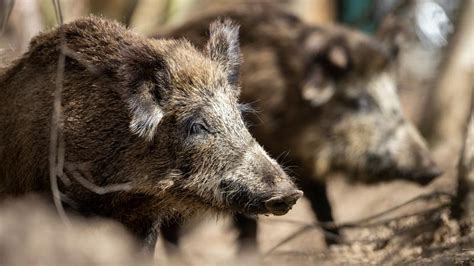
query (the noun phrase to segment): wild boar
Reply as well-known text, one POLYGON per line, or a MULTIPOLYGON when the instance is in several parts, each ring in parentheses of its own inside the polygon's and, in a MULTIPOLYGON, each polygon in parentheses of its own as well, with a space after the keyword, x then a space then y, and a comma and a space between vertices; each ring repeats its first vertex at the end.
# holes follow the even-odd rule
MULTIPOLYGON (((383 47, 380 42, 358 32, 337 26, 325 28, 308 26, 291 14, 268 5, 239 8, 220 12, 195 19, 177 28, 158 34, 157 37, 173 36, 184 37, 199 46, 205 43, 206 30, 205 25, 219 16, 231 18, 241 24, 241 41, 244 62, 242 66, 242 101, 252 103, 256 112, 247 116, 253 136, 275 157, 285 154, 284 159, 286 164, 291 166, 319 221, 324 222, 334 221, 324 182, 330 172, 342 171, 348 174, 351 180, 371 183, 394 179, 405 179, 426 185, 441 172, 432 159, 423 138, 402 112, 391 67, 392 58, 396 55, 396 50, 383 47)), ((255 244, 256 222, 240 215, 235 221, 241 230, 239 238, 244 245, 255 244)), ((177 243, 176 231, 164 229, 169 239, 177 243)), ((326 240, 328 244, 334 243, 334 239, 328 236, 326 240)), ((338 234, 337 229, 331 228, 331 232, 338 234)))
POLYGON ((186 40, 153 40, 137 34, 114 22, 94 17, 88 17, 35 37, 31 42, 29 50, 0 76, 0 198, 34 192, 51 193, 48 171, 48 150, 55 83, 58 67, 58 57, 61 50, 68 51, 62 83, 63 87, 62 98, 63 117, 61 124, 65 145, 65 174, 72 184, 60 183, 60 190, 73 209, 81 214, 111 218, 122 223, 152 251, 155 244, 157 227, 165 220, 176 215, 183 217, 209 210, 258 214, 284 215, 302 194, 275 161, 271 159, 250 134, 244 124, 240 107, 238 103, 240 54, 238 40, 238 26, 229 21, 219 20, 211 24, 208 42, 204 50, 198 50, 186 40), (99 186, 127 183, 131 189, 100 195, 84 187, 77 181, 84 178, 99 186))

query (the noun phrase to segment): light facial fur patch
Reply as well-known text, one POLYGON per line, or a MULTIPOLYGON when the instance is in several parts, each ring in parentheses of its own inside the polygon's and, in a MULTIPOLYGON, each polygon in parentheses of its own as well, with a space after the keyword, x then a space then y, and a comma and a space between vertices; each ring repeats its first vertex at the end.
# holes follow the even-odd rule
POLYGON ((387 73, 382 73, 372 78, 368 83, 367 88, 370 94, 374 97, 380 108, 383 113, 388 114, 393 114, 397 113, 401 115, 401 107, 396 89, 394 78, 387 73))
POLYGON ((142 95, 137 95, 132 97, 129 101, 129 107, 131 111, 132 117, 129 127, 132 133, 136 134, 144 138, 148 141, 152 140, 154 136, 158 125, 164 115, 162 110, 155 102, 152 98, 152 95, 145 91, 142 95))

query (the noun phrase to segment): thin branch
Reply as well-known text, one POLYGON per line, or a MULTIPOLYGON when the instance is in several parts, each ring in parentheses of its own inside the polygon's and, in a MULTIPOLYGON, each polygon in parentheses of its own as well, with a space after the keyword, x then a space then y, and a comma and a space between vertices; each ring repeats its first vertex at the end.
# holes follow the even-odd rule
MULTIPOLYGON (((380 218, 394 212, 415 202, 423 200, 428 200, 436 197, 445 196, 452 200, 453 195, 449 193, 440 191, 436 191, 429 193, 420 195, 400 204, 388 209, 370 216, 361 219, 343 223, 325 222, 316 222, 311 225, 314 226, 321 227, 324 229, 339 229, 355 227, 362 227, 367 223, 378 218, 380 218)), ((309 224, 301 221, 285 219, 273 219, 262 219, 262 221, 267 222, 274 222, 296 224, 305 226, 309 224)), ((415 212, 412 216, 417 214, 415 212)), ((391 220, 390 218, 385 221, 391 220)), ((441 207, 445 207, 442 204, 441 207)), ((365 226, 370 226, 370 224, 365 226)), ((396 219, 396 217, 392 219, 396 219)), ((437 207, 440 208, 440 206, 437 207)))
MULTIPOLYGON (((419 223, 412 225, 393 228, 393 232, 390 236, 374 238, 370 239, 356 239, 346 240, 347 244, 355 243, 366 244, 377 242, 388 242, 393 238, 399 236, 415 231, 418 229, 423 229, 426 231, 428 228, 428 226, 433 225, 440 220, 440 216, 433 217, 435 212, 433 209, 428 212, 422 213, 422 215, 428 215, 428 213, 431 213, 432 217, 423 220, 419 223)), ((386 225, 388 224, 381 224, 378 226, 386 225)), ((409 216, 405 217, 408 218, 409 216)), ((394 221, 389 221, 392 222, 394 221)))
POLYGON ((101 195, 114 192, 124 191, 128 191, 132 188, 130 183, 117 184, 113 184, 104 186, 98 186, 86 179, 82 174, 78 172, 73 172, 72 177, 77 181, 84 187, 89 190, 97 194, 101 195))
POLYGON ((9 19, 15 3, 15 0, 11 0, 9 3, 9 6, 5 9, 7 10, 4 18, 3 19, 3 23, 1 28, 0 37, 3 36, 7 26, 8 22, 9 19))
MULTIPOLYGON (((451 202, 441 204, 435 207, 412 213, 398 216, 392 218, 388 218, 370 223, 369 222, 382 217, 399 209, 417 201, 430 199, 443 196, 447 196, 452 200, 453 196, 447 192, 437 192, 439 191, 420 195, 403 203, 393 207, 371 216, 354 221, 339 224, 331 222, 332 223, 325 222, 309 224, 293 220, 280 220, 282 219, 274 220, 261 220, 267 222, 283 222, 301 225, 303 226, 302 228, 282 240, 268 251, 266 252, 265 257, 284 244, 294 239, 305 232, 315 228, 316 227, 321 227, 322 231, 327 237, 332 238, 339 239, 340 237, 331 232, 325 230, 330 229, 335 229, 363 227, 371 227, 383 225, 406 218, 422 215, 426 215, 440 211, 451 206, 451 202)), ((413 231, 412 228, 408 228, 397 233, 404 234, 413 231)), ((370 242, 379 241, 377 239, 369 241, 370 242)), ((352 242, 368 242, 366 241, 353 241, 352 242)))
MULTIPOLYGON (((63 25, 63 17, 61 8, 60 4, 60 0, 52 0, 55 13, 56 19, 58 23, 60 26, 61 28, 63 25)), ((64 42, 61 43, 64 44, 64 42)))
MULTIPOLYGON (((415 226, 394 232, 394 235, 392 235, 388 238, 368 239, 357 239, 347 240, 346 238, 344 242, 351 243, 371 243, 381 241, 387 241, 395 235, 400 236, 409 233, 413 231, 417 228, 425 228, 424 226, 428 225, 432 223, 434 219, 415 225, 415 226)), ((291 234, 279 242, 273 247, 268 251, 266 252, 265 256, 266 256, 273 252, 278 248, 299 236, 305 232, 313 229, 317 229, 314 224, 310 224, 304 226, 296 232, 291 234)), ((357 226, 360 227, 368 227, 384 225, 394 221, 418 215, 426 215, 429 213, 433 213, 440 208, 432 208, 417 213, 413 213, 390 219, 389 219, 371 224, 357 226)), ((342 238, 338 235, 328 231, 322 230, 322 231, 327 238, 336 239, 341 240, 342 238)), ((446 205, 442 207, 447 207, 450 205, 446 205)))
POLYGON ((80 185, 93 192, 101 195, 114 192, 124 191, 128 191, 132 189, 131 182, 122 183, 105 185, 106 186, 98 186, 92 182, 93 178, 89 171, 90 166, 88 162, 84 163, 75 163, 67 162, 64 166, 65 171, 64 172, 62 178, 69 180, 72 179, 76 180, 80 185))
POLYGON ((77 53, 70 49, 65 45, 62 48, 63 53, 68 57, 73 59, 86 68, 89 72, 93 74, 98 75, 101 73, 101 70, 97 67, 89 63, 82 57, 77 53))
POLYGON ((59 30, 60 34, 60 46, 58 62, 58 66, 56 80, 56 86, 54 94, 53 113, 51 122, 50 145, 49 162, 50 182, 54 203, 59 215, 65 224, 71 224, 65 212, 61 199, 61 193, 58 186, 58 173, 62 173, 63 169, 62 168, 64 160, 64 142, 62 136, 62 131, 60 127, 60 123, 62 116, 62 111, 61 106, 62 98, 63 82, 65 63, 65 55, 62 50, 65 42, 64 38, 63 25, 60 2, 59 0, 52 0, 55 11, 56 17, 60 26, 59 30))
POLYGON ((426 209, 420 211, 407 214, 385 219, 371 223, 363 224, 352 224, 349 228, 355 228, 357 227, 362 228, 373 227, 387 224, 391 222, 415 216, 425 215, 430 213, 434 213, 447 208, 451 206, 450 202, 445 204, 442 204, 438 206, 432 208, 426 209))
MULTIPOLYGON (((98 73, 99 69, 89 64, 73 51, 67 48, 64 34, 63 23, 63 17, 60 2, 59 0, 52 0, 57 21, 59 25, 60 43, 58 66, 56 81, 56 89, 54 95, 54 106, 51 125, 50 156, 49 155, 50 171, 50 181, 54 202, 59 214, 64 221, 68 222, 66 214, 62 205, 62 201, 73 202, 68 198, 64 198, 65 194, 63 194, 59 191, 58 176, 67 187, 71 184, 70 175, 69 176, 64 173, 65 161, 65 143, 61 125, 62 117, 62 96, 65 65, 65 61, 66 57, 70 57, 86 67, 92 73, 98 73)), ((102 187, 94 184, 85 178, 79 169, 73 169, 72 177, 84 187, 93 192, 100 195, 113 192, 123 191, 127 191, 131 189, 130 183, 120 184, 113 184, 102 187)))
POLYGON ((323 227, 330 228, 341 228, 356 227, 375 219, 380 218, 400 209, 409 205, 415 202, 423 200, 424 201, 429 200, 433 198, 444 196, 448 197, 449 199, 453 199, 453 195, 449 193, 440 191, 436 191, 434 192, 420 195, 409 200, 403 203, 368 217, 363 218, 355 221, 338 224, 334 223, 329 223, 325 226, 323 222, 323 227))

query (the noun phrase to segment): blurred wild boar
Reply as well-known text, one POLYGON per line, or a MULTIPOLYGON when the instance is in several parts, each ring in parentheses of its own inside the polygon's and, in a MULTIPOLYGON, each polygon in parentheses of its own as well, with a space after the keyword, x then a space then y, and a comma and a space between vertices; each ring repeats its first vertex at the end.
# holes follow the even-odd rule
MULTIPOLYGON (((287 153, 284 160, 294 171, 318 219, 323 222, 333 221, 331 207, 327 197, 325 179, 331 171, 345 171, 351 180, 370 183, 396 179, 404 179, 423 184, 428 183, 441 172, 430 156, 427 146, 419 133, 403 114, 397 94, 397 85, 391 70, 391 59, 396 56, 396 50, 383 47, 378 41, 355 31, 341 27, 319 28, 306 25, 293 15, 272 7, 255 5, 250 8, 239 8, 202 17, 188 22, 182 26, 163 33, 157 37, 185 37, 199 47, 204 45, 208 33, 205 25, 219 16, 231 18, 240 24, 243 59, 241 76, 242 82, 241 98, 244 102, 252 104, 256 112, 247 117, 252 135, 275 157, 287 153)), ((241 230, 240 239, 244 245, 255 243, 256 222, 240 216, 235 220, 241 230)), ((176 226, 172 225, 163 232, 167 238, 177 243, 177 232, 171 230, 176 226)), ((327 237, 327 244, 334 243, 333 238, 327 237)), ((337 229, 332 228, 331 232, 338 234, 337 229)))
POLYGON ((31 192, 43 192, 46 196, 51 194, 48 164, 48 150, 59 54, 63 44, 67 48, 62 97, 63 116, 61 124, 65 145, 65 176, 61 176, 60 190, 71 207, 80 214, 107 217, 123 223, 150 251, 154 249, 157 229, 163 221, 176 215, 185 216, 210 210, 256 214, 285 214, 302 194, 275 161, 271 159, 250 134, 244 124, 238 102, 240 53, 238 41, 238 27, 229 21, 217 21, 211 24, 208 41, 203 50, 198 50, 186 40, 154 40, 138 35, 116 23, 94 17, 90 17, 67 24, 60 28, 37 36, 32 40, 28 52, 0 74, 0 198, 20 195, 31 192), (83 178, 99 186, 128 183, 130 190, 99 195, 77 182, 83 178))

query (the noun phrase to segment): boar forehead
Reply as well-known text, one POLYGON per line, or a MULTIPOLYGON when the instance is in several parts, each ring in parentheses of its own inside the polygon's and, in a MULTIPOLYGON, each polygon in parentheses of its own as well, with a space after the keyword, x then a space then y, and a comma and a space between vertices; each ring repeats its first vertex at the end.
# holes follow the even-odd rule
POLYGON ((392 76, 385 72, 370 78, 367 87, 370 95, 374 98, 378 105, 380 109, 383 113, 395 115, 401 115, 401 108, 394 80, 392 76))
POLYGON ((188 111, 186 116, 197 116, 201 118, 211 127, 210 129, 216 133, 224 134, 232 140, 241 144, 245 144, 250 137, 245 127, 236 99, 231 95, 222 90, 216 90, 198 101, 194 105, 195 107, 188 111))
POLYGON ((395 82, 393 76, 386 72, 382 72, 373 75, 361 81, 355 82, 355 86, 353 81, 348 82, 347 88, 344 93, 351 98, 357 98, 367 96, 371 98, 373 104, 377 107, 377 111, 386 117, 403 118, 402 110, 398 96, 395 82))
POLYGON ((240 112, 237 106, 237 100, 232 96, 230 94, 220 90, 219 90, 214 93, 212 98, 208 105, 205 109, 212 113, 216 115, 216 117, 222 121, 232 122, 226 125, 231 128, 244 128, 244 126, 240 112))
POLYGON ((171 82, 169 91, 170 109, 182 119, 196 118, 205 120, 213 130, 227 132, 232 131, 237 134, 244 136, 245 127, 238 108, 238 88, 229 84, 227 78, 226 68, 222 65, 199 52, 190 44, 184 41, 181 45, 176 46, 174 42, 169 42, 167 52, 170 56, 166 60, 171 82))
POLYGON ((244 124, 237 99, 232 93, 228 93, 226 89, 209 89, 205 86, 213 86, 213 84, 207 84, 202 87, 195 87, 191 88, 187 87, 181 88, 173 93, 170 98, 168 113, 173 115, 183 124, 189 124, 195 122, 201 122, 205 124, 213 134, 222 136, 230 142, 235 142, 236 145, 241 145, 248 141, 250 136, 244 124))

